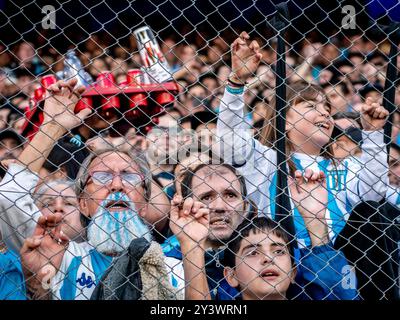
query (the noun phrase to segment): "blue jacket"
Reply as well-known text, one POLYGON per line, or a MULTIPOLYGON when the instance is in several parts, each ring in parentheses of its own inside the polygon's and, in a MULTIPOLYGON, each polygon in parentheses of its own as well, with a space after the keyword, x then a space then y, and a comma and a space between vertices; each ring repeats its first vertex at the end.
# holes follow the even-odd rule
MULTIPOLYGON (((295 300, 358 300, 358 294, 355 275, 351 270, 349 263, 341 251, 334 250, 332 244, 328 244, 319 247, 298 249, 294 249, 295 262, 297 266, 297 274, 295 280, 295 284, 290 287, 287 293, 287 298, 295 300)), ((223 259, 223 250, 207 250, 205 257, 206 271, 209 288, 212 299, 217 300, 227 300, 240 299, 240 295, 238 291, 227 283, 223 275, 223 266, 221 262, 223 259)), ((182 260, 182 255, 180 251, 180 244, 176 237, 172 236, 162 245, 164 254, 167 256, 182 260)))
POLYGON ((11 251, 7 251, 4 253, 0 253, 0 300, 26 300, 26 292, 23 273, 19 257, 11 251))

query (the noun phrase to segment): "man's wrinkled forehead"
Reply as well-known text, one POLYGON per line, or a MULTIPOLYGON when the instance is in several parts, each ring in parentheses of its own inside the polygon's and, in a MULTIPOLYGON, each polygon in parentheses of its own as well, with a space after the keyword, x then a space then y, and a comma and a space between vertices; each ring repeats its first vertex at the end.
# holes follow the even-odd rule
POLYGON ((138 171, 138 166, 127 154, 119 152, 109 152, 100 155, 93 160, 89 166, 88 171, 96 171, 100 170, 109 171, 138 171))
POLYGON ((197 171, 193 179, 192 184, 192 190, 194 195, 200 192, 204 192, 206 188, 207 189, 212 189, 219 193, 222 189, 231 188, 237 190, 240 194, 240 183, 238 178, 235 173, 228 169, 227 167, 215 165, 209 165, 211 166, 206 166, 197 171))

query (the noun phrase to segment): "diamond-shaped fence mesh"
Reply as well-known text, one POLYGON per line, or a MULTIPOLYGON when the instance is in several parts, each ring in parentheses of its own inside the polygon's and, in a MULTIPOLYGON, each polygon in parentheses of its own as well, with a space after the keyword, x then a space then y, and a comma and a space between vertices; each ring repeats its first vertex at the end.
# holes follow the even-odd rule
POLYGON ((161 299, 214 300, 338 300, 399 299, 400 290, 400 215, 400 60, 397 53, 400 40, 400 5, 396 0, 320 1, 310 0, 266 1, 220 0, 190 1, 125 1, 24 1, 1 1, 0 28, 0 299, 109 300, 161 299))

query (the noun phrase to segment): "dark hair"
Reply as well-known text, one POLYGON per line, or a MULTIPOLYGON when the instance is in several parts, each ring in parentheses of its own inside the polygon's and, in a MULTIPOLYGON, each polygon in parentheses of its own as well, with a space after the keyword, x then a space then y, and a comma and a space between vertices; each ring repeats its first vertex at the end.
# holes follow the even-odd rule
POLYGON ((346 66, 354 67, 354 64, 349 60, 345 58, 346 59, 340 60, 338 61, 333 64, 333 67, 336 68, 339 73, 343 73, 340 70, 341 67, 346 66))
POLYGON ((382 58, 385 62, 389 60, 388 56, 384 54, 379 50, 378 49, 373 52, 367 55, 367 61, 369 62, 373 60, 374 59, 378 58, 382 58))
POLYGON ((332 75, 329 81, 331 81, 331 79, 337 78, 343 75, 333 64, 329 64, 328 66, 320 65, 321 71, 320 69, 320 73, 325 70, 328 71, 329 71, 333 74, 332 75))
POLYGON ((217 116, 214 112, 207 110, 206 111, 202 111, 194 113, 190 118, 191 126, 191 130, 195 130, 201 125, 206 125, 206 126, 211 123, 217 124, 217 116))
POLYGON ((10 112, 19 113, 17 112, 21 113, 23 111, 18 111, 18 107, 14 106, 12 103, 8 102, 4 104, 0 104, 0 110, 10 110, 10 112))
POLYGON ((182 118, 183 117, 183 113, 181 112, 182 111, 176 108, 172 105, 165 107, 164 112, 163 112, 158 116, 164 116, 162 115, 170 114, 170 112, 177 112, 179 114, 179 118, 182 118))
POLYGON ((254 138, 254 139, 259 140, 260 138, 260 134, 263 128, 264 124, 264 120, 262 119, 259 120, 253 124, 253 129, 255 129, 254 138))
POLYGON ((250 111, 254 112, 254 110, 256 106, 256 104, 261 103, 265 103, 263 104, 268 105, 269 101, 267 97, 263 97, 262 94, 263 93, 258 93, 252 100, 248 107, 249 107, 250 111))
POLYGON ((195 87, 199 86, 205 90, 206 90, 205 86, 199 81, 197 81, 193 83, 188 85, 185 90, 186 93, 188 94, 191 89, 195 87))
POLYGON ((362 53, 358 52, 350 52, 347 57, 348 61, 349 60, 353 57, 358 57, 363 59, 364 61, 365 57, 362 53))
POLYGON ((214 74, 215 72, 216 76, 222 67, 226 67, 230 68, 231 62, 230 63, 230 58, 228 59, 223 62, 218 64, 214 69, 214 74))
POLYGON ((189 81, 185 78, 184 77, 180 77, 180 78, 175 79, 175 82, 184 81, 184 82, 188 82, 189 81))
POLYGON ((204 83, 202 82, 206 79, 212 79, 218 81, 217 76, 213 73, 209 73, 211 72, 202 74, 199 78, 199 82, 204 83))
POLYGON ((328 82, 320 86, 324 89, 325 89, 328 87, 333 87, 333 88, 337 87, 337 86, 341 88, 343 92, 343 94, 347 95, 351 93, 350 92, 346 84, 340 78, 336 77, 334 77, 328 82))
POLYGON ((265 120, 261 119, 257 121, 253 124, 253 128, 259 129, 263 128, 264 122, 264 121, 265 120))
POLYGON ((363 79, 357 79, 359 80, 351 81, 352 86, 354 87, 356 85, 360 84, 364 86, 368 84, 368 81, 363 79))
POLYGON ((181 125, 185 123, 189 123, 187 122, 191 123, 191 119, 192 115, 185 115, 187 116, 183 116, 178 119, 178 123, 181 125))
POLYGON ((384 90, 384 88, 378 83, 369 83, 359 90, 359 95, 365 100, 367 94, 374 91, 379 93, 382 94, 384 90))
POLYGON ((245 219, 237 228, 232 234, 228 241, 227 240, 228 246, 224 251, 224 255, 223 262, 224 266, 233 268, 236 266, 235 262, 235 258, 240 248, 241 242, 252 233, 255 234, 263 232, 270 232, 280 238, 287 244, 292 263, 294 266, 294 257, 293 248, 290 244, 290 239, 288 235, 280 225, 275 221, 267 217, 256 217, 252 219, 245 219))
POLYGON ((21 67, 20 65, 14 72, 15 77, 19 78, 22 77, 29 77, 33 78, 35 77, 34 74, 25 67, 21 67))
POLYGON ((85 154, 79 150, 71 143, 64 141, 59 141, 54 147, 50 153, 43 166, 47 170, 52 173, 63 167, 64 167, 68 177, 71 179, 75 179, 78 172, 82 163, 85 158, 85 154))
POLYGON ((337 112, 339 113, 335 113, 332 117, 334 120, 347 119, 355 120, 360 126, 360 128, 362 127, 361 123, 360 114, 356 112, 337 112))
POLYGON ((394 85, 397 89, 398 88, 400 87, 400 72, 398 72, 397 75, 396 80, 394 81, 394 85))
POLYGON ((23 113, 18 111, 14 109, 13 108, 9 114, 8 113, 7 119, 7 123, 10 125, 12 125, 12 123, 24 117, 24 115, 23 113))
POLYGON ((397 143, 393 142, 391 143, 390 144, 390 149, 392 148, 398 152, 400 152, 400 147, 397 143))

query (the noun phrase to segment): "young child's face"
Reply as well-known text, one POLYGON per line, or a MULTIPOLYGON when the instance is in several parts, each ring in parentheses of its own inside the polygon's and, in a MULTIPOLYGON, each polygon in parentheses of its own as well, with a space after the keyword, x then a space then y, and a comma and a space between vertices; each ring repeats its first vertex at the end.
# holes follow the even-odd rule
POLYGON ((261 232, 257 233, 250 233, 250 235, 242 240, 239 250, 235 257, 235 269, 225 268, 224 273, 226 279, 232 287, 238 287, 242 295, 243 300, 280 300, 285 299, 288 288, 290 284, 293 280, 296 272, 292 265, 289 251, 284 240, 271 232, 261 232))
POLYGON ((332 134, 334 124, 331 116, 330 115, 330 108, 325 98, 320 94, 314 101, 302 101, 293 105, 288 109, 286 129, 288 133, 288 137, 291 143, 295 145, 296 149, 301 149, 306 153, 318 150, 328 143, 332 134))

